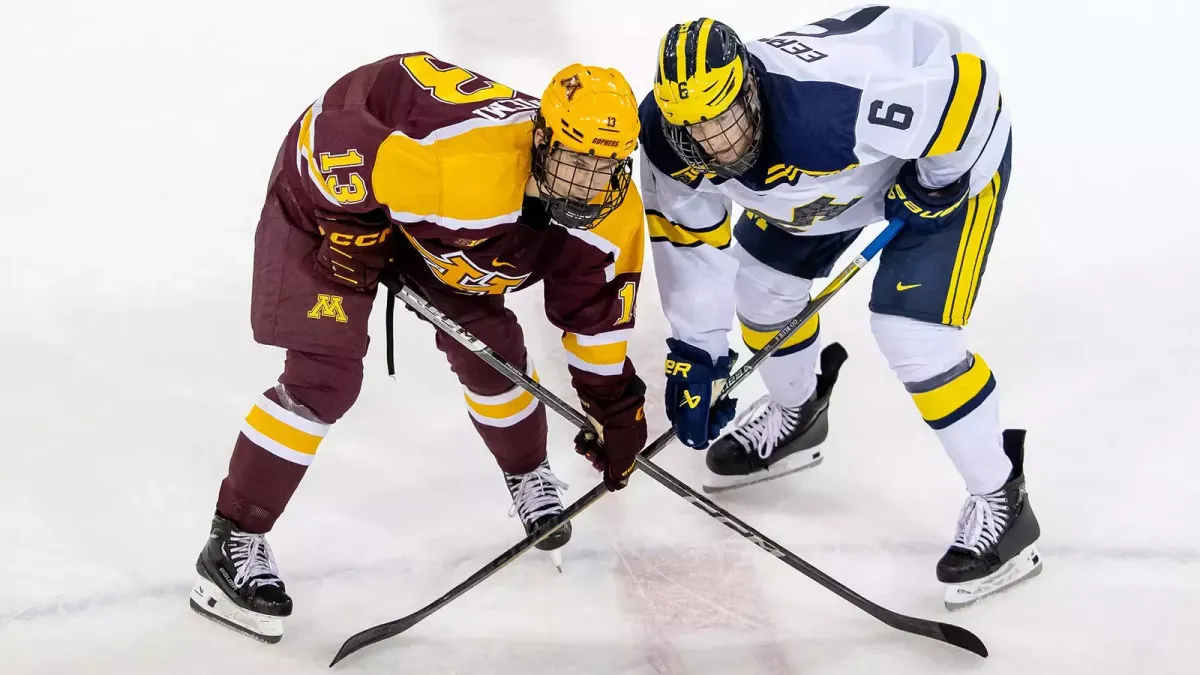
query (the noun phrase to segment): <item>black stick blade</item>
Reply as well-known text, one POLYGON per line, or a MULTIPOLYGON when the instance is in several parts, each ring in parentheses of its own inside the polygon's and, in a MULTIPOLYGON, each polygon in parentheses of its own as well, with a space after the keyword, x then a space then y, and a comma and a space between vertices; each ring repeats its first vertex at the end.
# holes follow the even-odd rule
POLYGON ((959 626, 939 622, 938 627, 942 635, 942 639, 949 644, 971 652, 985 658, 989 655, 988 649, 979 637, 973 633, 959 626))
POLYGON ((417 622, 423 613, 419 612, 401 619, 367 629, 353 635, 345 641, 329 665, 330 668, 351 654, 365 647, 388 638, 393 637, 405 631, 417 622))

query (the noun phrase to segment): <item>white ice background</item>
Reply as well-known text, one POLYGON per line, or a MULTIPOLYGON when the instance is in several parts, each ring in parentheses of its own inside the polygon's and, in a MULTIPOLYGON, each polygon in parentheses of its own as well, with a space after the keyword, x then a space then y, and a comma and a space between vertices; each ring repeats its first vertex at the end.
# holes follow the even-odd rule
MULTIPOLYGON (((248 318, 253 231, 276 148, 294 117, 343 72, 390 54, 424 49, 538 96, 552 73, 574 60, 618 67, 642 96, 649 88, 658 38, 671 23, 704 15, 725 20, 749 38, 773 34, 851 6, 844 2, 661 0, 465 2, 12 0, 0 12, 0 674, 320 674, 346 636, 427 604, 520 538, 498 470, 468 421, 459 385, 432 343, 432 329, 398 313, 399 377, 385 376, 380 310, 360 401, 334 429, 270 540, 297 607, 280 645, 259 644, 205 621, 186 607, 194 567, 241 418, 281 371, 282 351, 253 343, 248 318)), ((1043 527, 1044 574, 1023 587, 955 615, 945 612, 932 566, 950 540, 964 493, 960 480, 875 347, 867 325, 868 272, 823 311, 824 339, 841 341, 851 353, 834 398, 826 463, 816 471, 718 497, 719 502, 856 591, 896 611, 962 624, 988 643, 990 660, 889 629, 738 537, 642 475, 579 518, 561 576, 540 553, 526 556, 406 634, 366 649, 336 667, 344 673, 538 674, 1179 674, 1200 672, 1200 457, 1195 436, 1198 392, 1195 157, 1200 153, 1196 4, 1190 1, 948 0, 908 3, 950 16, 981 39, 1002 76, 1005 102, 1014 112, 1015 171, 969 336, 997 374, 1004 423, 1028 428, 1028 488, 1043 527)), ((630 354, 649 384, 651 433, 663 430, 660 370, 667 330, 648 269, 630 354)), ((545 384, 572 400, 557 332, 541 317, 540 289, 511 295, 545 384)), ((551 461, 576 499, 598 478, 571 450, 571 429, 551 415, 551 461)), ((704 456, 676 443, 660 456, 663 467, 698 487, 704 456)), ((756 377, 739 392, 744 403, 763 391, 756 377)))

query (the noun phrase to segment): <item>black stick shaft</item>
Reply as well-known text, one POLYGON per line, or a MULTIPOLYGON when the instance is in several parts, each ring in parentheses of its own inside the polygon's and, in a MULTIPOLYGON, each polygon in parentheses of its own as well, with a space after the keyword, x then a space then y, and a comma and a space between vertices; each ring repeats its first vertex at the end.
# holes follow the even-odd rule
MULTIPOLYGON (((637 459, 638 466, 658 482, 767 551, 890 626, 950 643, 986 656, 986 649, 976 636, 958 627, 899 615, 872 603, 780 546, 688 487, 649 461, 672 441, 676 430, 672 427, 644 449, 637 459)), ((597 501, 607 492, 602 483, 565 509, 556 521, 532 533, 441 597, 411 615, 364 630, 347 639, 331 663, 331 667, 353 652, 404 632, 506 566, 597 501)), ((579 428, 592 430, 586 417, 528 376, 411 290, 402 287, 394 290, 396 296, 417 312, 579 428)), ((901 225, 893 221, 859 256, 748 362, 728 379, 720 395, 724 396, 747 377, 796 330, 810 320, 894 235, 901 225)))

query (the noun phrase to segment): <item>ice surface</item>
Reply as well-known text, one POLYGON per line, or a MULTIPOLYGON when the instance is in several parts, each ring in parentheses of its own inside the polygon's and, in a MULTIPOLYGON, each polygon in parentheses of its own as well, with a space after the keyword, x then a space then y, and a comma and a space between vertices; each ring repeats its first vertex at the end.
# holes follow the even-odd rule
MULTIPOLYGON (((0 13, 0 194, 2 202, 0 369, 0 674, 318 674, 349 634, 423 606, 511 545, 521 534, 493 461, 469 425, 458 386, 424 325, 399 315, 402 374, 391 382, 377 340, 358 404, 337 426, 271 539, 298 608, 280 645, 257 644, 203 620, 186 608, 193 567, 241 417, 281 370, 281 352, 252 342, 247 319, 253 230, 276 147, 294 117, 344 71, 392 53, 424 49, 535 94, 561 65, 580 60, 621 68, 640 95, 649 88, 658 36, 673 22, 703 15, 724 19, 748 37, 772 34, 849 6, 844 2, 715 1, 503 2, 69 2, 7 3, 0 13)), ((998 375, 1005 423, 1029 428, 1029 489, 1042 523, 1045 573, 1025 587, 953 615, 945 613, 932 567, 951 536, 963 494, 959 479, 875 349, 868 326, 866 273, 823 312, 824 336, 844 343, 851 354, 835 397, 826 463, 816 471, 722 496, 716 500, 858 592, 897 611, 958 623, 980 634, 993 653, 987 662, 927 640, 891 631, 742 540, 643 476, 580 517, 560 576, 540 554, 525 557, 405 635, 366 649, 338 666, 345 673, 636 674, 1195 673, 1200 655, 1200 543, 1195 426, 1197 395, 1194 158, 1200 151, 1194 2, 1151 0, 1140 2, 909 2, 951 16, 980 37, 1001 73, 1016 129, 1013 179, 970 337, 998 375)), ((649 382, 652 434, 664 429, 658 371, 666 329, 648 271, 631 355, 649 382)), ((512 296, 545 384, 571 397, 557 335, 540 317, 539 291, 512 296)), ((570 429, 552 418, 551 460, 576 499, 598 479, 570 450, 570 429)), ((676 444, 661 455, 662 466, 698 486, 703 456, 676 444)), ((748 400, 762 392, 756 377, 740 395, 748 400)))

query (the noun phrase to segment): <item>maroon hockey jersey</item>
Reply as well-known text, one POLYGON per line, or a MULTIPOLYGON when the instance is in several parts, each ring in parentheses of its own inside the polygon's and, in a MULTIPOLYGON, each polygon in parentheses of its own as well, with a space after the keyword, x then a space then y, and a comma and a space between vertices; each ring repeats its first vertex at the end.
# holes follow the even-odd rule
MULTIPOLYGON (((547 318, 561 330, 575 386, 588 397, 605 401, 623 390, 634 369, 626 356, 626 345, 635 321, 635 301, 642 267, 644 240, 642 202, 633 185, 624 203, 591 230, 569 230, 553 223, 539 232, 524 223, 537 99, 424 53, 394 55, 344 75, 294 123, 283 148, 285 192, 298 226, 314 234, 333 238, 358 258, 375 258, 379 269, 395 256, 395 247, 408 243, 416 250, 437 279, 456 292, 471 295, 505 294, 543 281, 547 318)), ((334 275, 341 284, 362 290, 373 287, 373 278, 334 275)))

